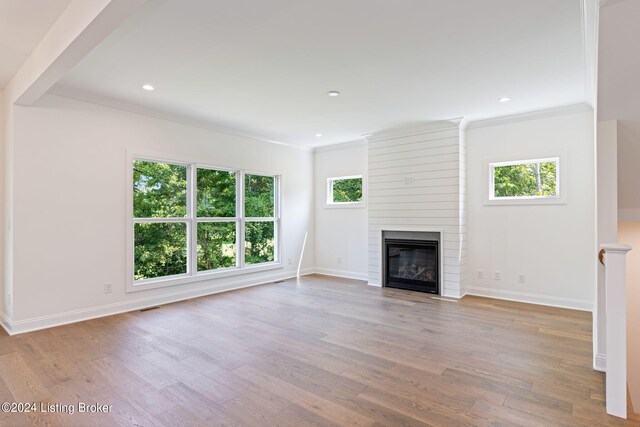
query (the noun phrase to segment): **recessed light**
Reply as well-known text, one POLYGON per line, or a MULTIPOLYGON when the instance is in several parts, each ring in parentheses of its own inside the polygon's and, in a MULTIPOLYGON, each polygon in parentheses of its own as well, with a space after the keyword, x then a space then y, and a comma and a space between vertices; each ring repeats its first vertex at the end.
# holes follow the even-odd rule
POLYGON ((333 97, 339 96, 340 94, 340 92, 336 91, 329 91, 328 94, 328 96, 333 97))
POLYGON ((317 137, 321 137, 324 135, 320 133, 318 133, 314 135, 317 137))
POLYGON ((142 86, 143 89, 147 91, 153 91, 154 89, 154 87, 153 86, 149 84, 146 84, 142 86))
POLYGON ((502 97, 498 99, 498 102, 503 103, 509 102, 512 99, 509 97, 502 97))

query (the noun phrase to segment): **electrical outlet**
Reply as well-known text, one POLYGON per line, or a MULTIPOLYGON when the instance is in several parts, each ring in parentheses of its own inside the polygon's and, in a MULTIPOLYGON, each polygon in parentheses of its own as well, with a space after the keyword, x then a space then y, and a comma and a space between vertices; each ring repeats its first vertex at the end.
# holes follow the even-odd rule
POLYGON ((342 257, 337 257, 337 263, 340 264, 342 263, 342 257))
POLYGON ((293 262, 292 263, 292 258, 288 258, 288 265, 291 266, 293 262))
POLYGON ((8 294, 7 297, 7 303, 10 307, 12 304, 12 294, 8 294))
POLYGON ((105 283, 104 284, 104 293, 107 294, 112 293, 112 284, 111 282, 107 282, 105 283))
POLYGON ((494 272, 494 280, 498 281, 501 280, 501 273, 499 271, 495 271, 497 272, 494 272))
POLYGON ((483 279, 483 272, 482 270, 478 270, 477 274, 477 278, 479 279, 483 279))
POLYGON ((523 284, 524 284, 526 280, 525 279, 525 274, 523 273, 519 273, 518 276, 518 283, 523 284))

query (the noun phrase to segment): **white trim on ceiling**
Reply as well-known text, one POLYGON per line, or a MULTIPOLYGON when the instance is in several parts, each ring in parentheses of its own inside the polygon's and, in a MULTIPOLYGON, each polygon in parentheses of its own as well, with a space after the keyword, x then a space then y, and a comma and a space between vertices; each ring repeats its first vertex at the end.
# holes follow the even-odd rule
POLYGON ((498 125, 526 120, 539 119, 559 115, 576 113, 578 112, 593 111, 593 109, 588 103, 582 103, 578 104, 575 104, 547 109, 522 113, 473 121, 469 121, 467 125, 467 129, 477 128, 498 125))
POLYGON ((366 146, 368 142, 364 139, 358 140, 328 145, 314 147, 313 152, 324 152, 335 151, 353 148, 357 147, 366 146))
POLYGON ((217 125, 209 121, 192 118, 187 116, 171 112, 146 107, 114 99, 96 95, 87 92, 76 90, 64 85, 58 84, 48 91, 48 94, 98 105, 119 110, 183 124, 210 130, 263 142, 305 150, 313 150, 312 146, 299 145, 265 138, 233 128, 217 125))

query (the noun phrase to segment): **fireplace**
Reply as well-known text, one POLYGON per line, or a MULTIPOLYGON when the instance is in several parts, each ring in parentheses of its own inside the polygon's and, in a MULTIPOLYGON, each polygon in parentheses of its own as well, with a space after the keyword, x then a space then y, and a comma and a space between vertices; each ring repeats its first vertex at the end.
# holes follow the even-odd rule
POLYGON ((384 278, 385 286, 429 293, 439 294, 439 241, 433 240, 395 239, 389 238, 384 240, 384 252, 385 270, 384 278))

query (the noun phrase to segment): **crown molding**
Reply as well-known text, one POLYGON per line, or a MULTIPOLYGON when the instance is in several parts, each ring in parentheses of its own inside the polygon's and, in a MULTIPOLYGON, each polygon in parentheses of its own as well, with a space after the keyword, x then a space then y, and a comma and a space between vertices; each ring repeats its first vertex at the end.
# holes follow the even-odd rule
POLYGON ((122 111, 174 122, 182 124, 214 131, 231 135, 268 143, 307 151, 311 151, 313 147, 300 145, 264 138, 257 135, 234 128, 219 125, 210 121, 195 118, 163 110, 155 109, 102 96, 96 95, 92 93, 71 88, 70 87, 58 84, 48 91, 47 94, 89 103, 122 111))
POLYGON ((318 146, 314 147, 313 152, 326 152, 342 150, 349 149, 357 147, 367 146, 367 140, 363 139, 362 140, 358 140, 340 143, 328 145, 318 146))
POLYGON ((416 125, 407 126, 390 129, 370 134, 364 135, 363 136, 368 142, 385 140, 431 133, 452 129, 459 129, 463 120, 462 116, 448 120, 432 121, 423 123, 416 125))
POLYGON ((571 114, 580 112, 593 111, 593 108, 588 103, 579 103, 570 105, 546 109, 510 115, 469 121, 466 127, 468 129, 472 129, 500 125, 528 120, 532 120, 544 118, 561 115, 571 114))

